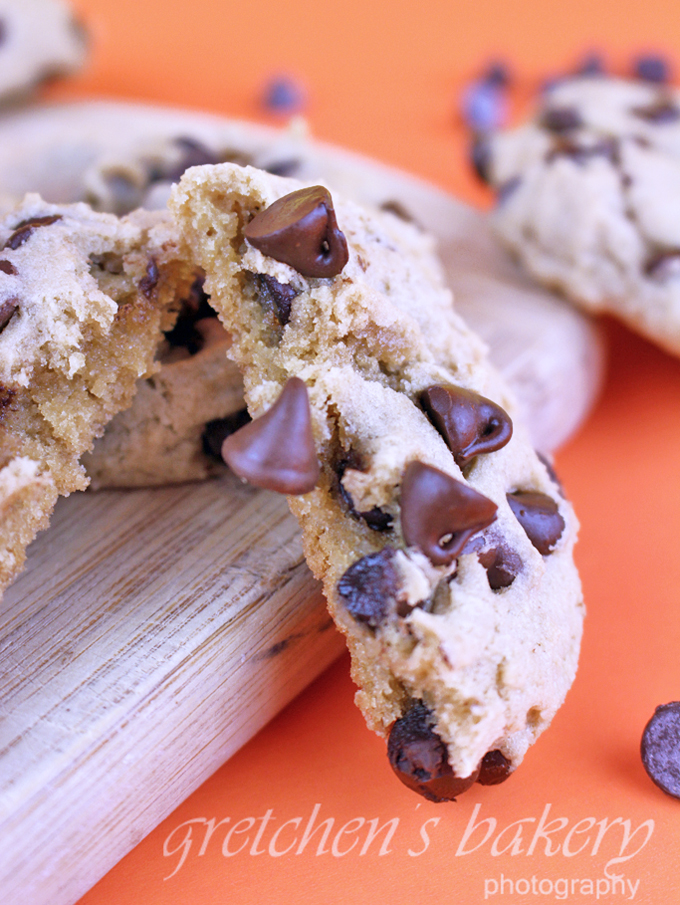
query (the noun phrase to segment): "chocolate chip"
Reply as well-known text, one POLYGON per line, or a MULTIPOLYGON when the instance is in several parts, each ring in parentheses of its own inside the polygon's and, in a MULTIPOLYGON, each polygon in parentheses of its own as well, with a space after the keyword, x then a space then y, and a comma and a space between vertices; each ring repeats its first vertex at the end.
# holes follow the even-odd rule
POLYGON ((214 419, 206 423, 202 436, 202 446, 204 454, 216 460, 223 461, 221 453, 222 446, 226 438, 237 431, 252 420, 245 408, 238 412, 224 418, 214 419))
POLYGON ((559 512, 557 504, 552 498, 545 494, 537 491, 519 491, 507 494, 507 499, 511 509, 523 528, 534 547, 544 556, 550 554, 564 531, 565 523, 559 512))
POLYGON ((380 532, 384 532, 391 529, 393 522, 393 517, 376 505, 371 510, 360 511, 356 509, 351 495, 344 485, 342 480, 344 473, 348 469, 363 471, 364 467, 361 458, 355 451, 351 449, 338 463, 335 468, 338 479, 338 486, 339 492, 353 516, 363 519, 371 529, 380 532))
POLYGON ((0 333, 5 329, 15 312, 19 306, 19 300, 16 298, 10 298, 0 304, 0 333))
POLYGON ((289 284, 282 283, 272 276, 264 274, 255 274, 261 299, 265 305, 271 308, 281 325, 284 326, 289 323, 293 299, 298 295, 297 290, 289 284))
POLYGON ((631 112, 633 115, 647 122, 657 125, 672 123, 676 122, 680 117, 680 109, 671 101, 667 99, 661 99, 647 106, 633 108, 631 112))
POLYGON ((4 245, 4 248, 9 248, 14 250, 24 244, 30 237, 36 228, 49 225, 61 219, 61 215, 51 215, 46 217, 33 218, 19 223, 4 245))
POLYGON ((483 758, 480 765, 480 770, 477 782, 483 785, 496 785, 505 781, 511 774, 511 764, 499 750, 493 750, 488 752, 483 758))
POLYGON ((643 269, 645 274, 653 279, 661 281, 667 280, 676 277, 680 275, 680 249, 676 249, 657 253, 646 262, 643 269))
POLYGON ((578 110, 573 107, 553 107, 544 110, 540 117, 539 123, 543 127, 554 133, 561 134, 580 128, 583 124, 582 118, 578 110))
POLYGON ((414 223, 416 218, 412 215, 401 202, 395 199, 384 201, 380 206, 380 210, 390 213, 399 219, 405 222, 414 223))
POLYGON ((321 278, 337 276, 348 262, 348 249, 346 239, 338 227, 330 193, 320 185, 296 191, 284 196, 256 215, 245 227, 244 234, 249 243, 264 254, 292 267, 304 276, 321 278))
POLYGON ((492 590, 498 590, 511 586, 522 567, 522 562, 518 555, 508 547, 502 546, 495 546, 488 550, 480 552, 478 556, 480 562, 487 572, 487 579, 492 590))
POLYGON ((270 174, 288 177, 294 176, 301 166, 301 161, 296 158, 289 158, 272 162, 261 168, 270 174))
POLYGON ((618 165, 619 159, 619 150, 617 142, 612 139, 604 139, 591 145, 581 145, 566 139, 560 139, 547 153, 545 158, 547 163, 551 163, 560 158, 567 158, 580 165, 584 165, 593 158, 603 156, 613 163, 618 165))
POLYGON ((514 176, 505 181, 498 186, 496 190, 496 195, 498 204, 501 205, 506 202, 519 187, 521 184, 522 180, 520 176, 514 176))
POLYGON ((395 554, 394 549, 388 546, 379 552, 367 555, 351 565, 339 580, 337 586, 338 593, 343 600, 344 606, 355 619, 376 629, 394 607, 399 585, 397 573, 392 562, 395 554))
POLYGON ((17 271, 13 264, 7 260, 0 260, 0 271, 8 275, 16 275, 17 271))
POLYGON ((2 422, 5 412, 12 409, 12 405, 16 397, 17 393, 16 389, 13 387, 9 387, 3 384, 0 384, 0 423, 2 422))
POLYGON ((296 495, 310 492, 317 483, 320 473, 312 430, 310 405, 306 386, 300 378, 292 377, 287 381, 281 394, 268 411, 230 436, 224 441, 221 452, 225 461, 237 475, 256 486, 282 493, 296 495))
POLYGON ((497 404, 478 394, 460 387, 447 388, 432 385, 421 394, 420 400, 431 421, 446 442, 460 468, 464 467, 477 455, 498 450, 507 444, 512 435, 512 421, 504 410, 497 404))
POLYGON ((448 761, 448 752, 445 744, 433 728, 433 715, 422 701, 418 701, 399 719, 392 726, 388 741, 388 756, 390 764, 398 778, 408 787, 434 802, 451 801, 471 787, 478 777, 478 769, 469 777, 463 778, 456 776, 448 761))
POLYGON ((545 467, 550 478, 558 488, 562 497, 566 499, 563 485, 555 469, 553 464, 545 454, 537 451, 536 455, 545 467))
POLYGON ((663 57, 656 55, 645 55, 634 61, 633 72, 636 77, 642 80, 658 84, 662 84, 668 82, 670 78, 670 67, 668 61, 663 57))
POLYGON ((145 277, 139 282, 139 288, 143 295, 148 298, 151 296, 158 283, 160 275, 157 264, 154 258, 152 257, 148 260, 145 277))
POLYGON ((654 783, 665 792, 673 797, 680 798, 680 702, 676 701, 658 707, 644 729, 641 744, 641 755, 644 768, 654 783))
POLYGON ((492 158, 489 140, 487 135, 482 134, 474 136, 470 149, 470 161, 474 171, 480 180, 486 184, 491 184, 491 166, 492 158))
POLYGON ((495 521, 497 505, 468 486, 436 468, 414 460, 407 467, 404 474, 401 491, 401 522, 403 535, 407 545, 419 547, 434 565, 447 565, 456 559, 471 536, 495 521))

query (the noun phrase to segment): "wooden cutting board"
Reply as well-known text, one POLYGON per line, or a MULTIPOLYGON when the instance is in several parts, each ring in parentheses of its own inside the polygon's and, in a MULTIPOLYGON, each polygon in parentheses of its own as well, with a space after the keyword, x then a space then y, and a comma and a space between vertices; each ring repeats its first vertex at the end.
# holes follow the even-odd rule
MULTIPOLYGON (((74 495, 59 502, 50 527, 30 548, 26 570, 5 594, 0 611, 0 884, 6 905, 66 905, 71 904, 330 663, 343 647, 330 622, 319 587, 304 565, 297 528, 282 497, 249 488, 227 474, 218 480, 157 490, 104 491, 74 495)), ((359 198, 377 203, 397 199, 437 236, 449 280, 464 315, 490 343, 493 358, 514 387, 538 447, 551 451, 577 427, 595 398, 603 359, 593 325, 554 297, 529 285, 496 245, 485 217, 423 182, 347 153, 305 142, 307 168, 359 198)), ((143 120, 148 134, 192 134, 204 141, 229 138, 264 148, 273 141, 271 131, 193 114, 100 103, 72 105, 73 132, 64 135, 65 118, 46 110, 40 139, 54 159, 68 162, 70 200, 80 191, 70 148, 78 147, 85 121, 91 134, 133 135, 143 120)), ((35 131, 35 120, 18 113, 4 121, 0 159, 0 191, 17 191, 43 172, 45 164, 28 132, 35 131), (21 164, 9 153, 23 142, 21 164)), ((59 168, 53 162, 49 184, 58 185, 59 168)))

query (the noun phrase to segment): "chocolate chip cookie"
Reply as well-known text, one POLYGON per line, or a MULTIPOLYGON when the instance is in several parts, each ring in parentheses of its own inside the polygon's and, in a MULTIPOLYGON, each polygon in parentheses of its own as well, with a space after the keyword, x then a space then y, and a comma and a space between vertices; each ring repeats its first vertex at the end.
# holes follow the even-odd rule
POLYGON ((176 300, 188 294, 195 275, 180 256, 174 228, 166 215, 143 212, 121 220, 112 215, 94 213, 86 204, 51 205, 36 195, 28 195, 22 205, 0 221, 0 514, 0 592, 13 579, 24 561, 26 545, 47 522, 57 497, 85 487, 88 481, 79 459, 113 416, 131 402, 136 380, 154 370, 154 355, 164 330, 170 330, 177 315, 176 300))
POLYGON ((397 217, 370 213, 321 186, 307 186, 251 168, 225 164, 188 170, 170 201, 192 259, 206 274, 205 289, 233 339, 230 354, 243 371, 246 401, 254 420, 226 439, 221 450, 228 464, 247 481, 289 495, 289 505, 301 523, 308 564, 323 582, 330 610, 351 651, 358 703, 371 727, 388 739, 389 762, 402 781, 432 800, 452 799, 476 780, 491 785, 508 777, 559 707, 575 675, 583 616, 581 590, 572 555, 577 526, 570 504, 514 419, 514 403, 487 359, 483 345, 455 314, 428 236, 397 217))
POLYGON ((85 59, 87 44, 86 33, 82 25, 64 0, 0 0, 0 102, 14 99, 29 92, 44 81, 73 72, 81 67, 85 59))
POLYGON ((499 194, 494 219, 498 234, 535 278, 561 291, 588 311, 609 311, 669 351, 680 355, 680 222, 676 213, 680 204, 680 93, 662 84, 597 76, 573 78, 561 81, 545 95, 533 119, 518 128, 497 135, 486 145, 484 173, 499 194))

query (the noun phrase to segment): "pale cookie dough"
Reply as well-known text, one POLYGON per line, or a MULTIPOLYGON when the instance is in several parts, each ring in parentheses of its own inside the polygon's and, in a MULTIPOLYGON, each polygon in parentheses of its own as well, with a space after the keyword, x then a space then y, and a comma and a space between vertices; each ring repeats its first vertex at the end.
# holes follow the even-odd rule
POLYGON ((591 312, 609 311, 675 355, 680 351, 680 93, 663 85, 601 77, 563 80, 545 95, 540 108, 528 124, 493 137, 485 150, 485 171, 500 195, 494 219, 498 234, 531 274, 591 312))
POLYGON ((69 5, 61 0, 0 0, 0 102, 15 99, 27 93, 46 80, 68 74, 80 68, 85 60, 87 45, 86 35, 82 25, 75 17, 69 5))
POLYGON ((228 439, 222 449, 230 465, 262 486, 299 493, 288 500, 301 525, 307 561, 323 584, 333 618, 348 639, 358 702, 370 726, 388 739, 391 765, 405 783, 435 801, 453 797, 475 781, 498 783, 513 771, 560 706, 575 676, 583 617, 581 589, 571 553, 578 527, 572 509, 518 425, 509 440, 514 404, 479 341, 455 314, 428 237, 395 216, 372 214, 334 194, 331 202, 321 189, 285 198, 282 214, 272 203, 300 189, 300 183, 225 164, 188 170, 175 191, 170 205, 196 264, 206 272, 205 288, 232 338, 231 355, 243 371, 247 404, 256 420, 228 439), (436 425, 437 394, 454 399, 453 429, 436 425))
POLYGON ((51 205, 36 195, 28 195, 20 207, 0 221, 0 513, 0 592, 24 564, 26 544, 45 526, 58 495, 84 488, 89 483, 79 460, 112 417, 131 402, 136 380, 154 370, 154 355, 163 331, 171 328, 177 313, 177 301, 189 293, 194 274, 179 255, 175 232, 167 215, 142 212, 121 220, 112 215, 94 213, 85 205, 51 205))

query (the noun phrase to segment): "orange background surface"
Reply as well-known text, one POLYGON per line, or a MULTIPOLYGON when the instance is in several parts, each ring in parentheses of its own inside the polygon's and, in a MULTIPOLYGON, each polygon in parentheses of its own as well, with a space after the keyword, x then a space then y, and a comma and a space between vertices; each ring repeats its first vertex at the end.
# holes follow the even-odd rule
MULTIPOLYGON (((225 903, 401 903, 433 900, 461 905, 489 902, 587 902, 631 900, 631 887, 604 887, 606 863, 619 854, 625 829, 641 828, 627 846, 632 855, 655 825, 643 850, 609 869, 637 887, 633 901, 658 904, 678 901, 680 888, 680 802, 665 796, 647 779, 638 757, 641 731, 657 704, 680 698, 680 602, 678 538, 680 534, 680 363, 612 323, 604 324, 612 348, 608 379, 601 401, 582 431, 557 455, 557 467, 583 524, 577 557, 583 578, 588 614, 580 671, 563 709, 514 777, 501 787, 475 787, 454 804, 432 805, 402 788, 387 766, 383 742, 367 731, 354 705, 346 658, 339 661, 171 815, 81 900, 81 905, 221 905, 225 903), (319 821, 334 820, 326 848, 319 853, 320 832, 301 854, 285 850, 308 821, 317 803, 319 821), (361 854, 370 820, 396 827, 382 853, 385 832, 361 854), (548 805, 552 835, 528 849, 548 805), (529 883, 527 893, 510 894, 508 881, 529 883), (612 823, 595 852, 594 839, 604 820, 612 823), (203 847, 208 819, 215 818, 215 831, 203 847), (465 843, 471 817, 480 825, 465 843), (187 856, 179 868, 182 838, 187 856)), ((504 56, 514 68, 520 105, 544 77, 567 69, 591 47, 605 51, 612 66, 624 72, 633 53, 651 49, 668 52, 680 76, 680 29, 676 2, 503 0, 430 0, 384 4, 347 0, 342 3, 202 0, 79 0, 75 5, 93 33, 92 60, 85 74, 49 92, 61 98, 101 96, 178 105, 273 123, 257 103, 263 84, 272 73, 290 72, 308 87, 307 119, 315 136, 395 164, 481 205, 490 200, 469 174, 465 160, 465 132, 455 112, 462 85, 490 56, 504 56)))

